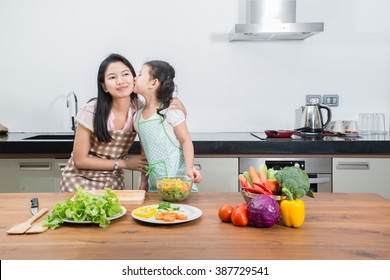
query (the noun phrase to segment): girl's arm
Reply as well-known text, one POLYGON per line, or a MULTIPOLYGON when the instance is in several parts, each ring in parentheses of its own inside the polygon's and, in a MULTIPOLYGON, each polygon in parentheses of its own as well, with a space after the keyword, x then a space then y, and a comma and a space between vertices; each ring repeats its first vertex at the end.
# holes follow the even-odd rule
MULTIPOLYGON (((92 132, 84 126, 78 123, 76 131, 75 136, 73 147, 73 158, 75 165, 78 169, 103 170, 113 170, 114 168, 115 160, 111 159, 104 159, 96 157, 92 157, 89 155, 90 145, 90 139, 92 132)), ((147 163, 146 159, 140 155, 141 156, 132 156, 125 160, 120 160, 118 161, 120 169, 139 170, 145 170, 147 163)))
POLYGON ((193 182, 198 183, 201 181, 201 175, 199 171, 195 169, 193 165, 194 159, 194 150, 192 141, 185 121, 174 127, 174 132, 180 143, 182 145, 185 162, 187 175, 191 178, 193 182))

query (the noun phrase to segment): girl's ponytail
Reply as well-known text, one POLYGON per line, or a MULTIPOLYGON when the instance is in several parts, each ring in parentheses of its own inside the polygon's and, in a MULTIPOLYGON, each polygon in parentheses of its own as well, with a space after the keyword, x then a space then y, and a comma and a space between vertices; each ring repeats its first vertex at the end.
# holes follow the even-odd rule
POLYGON ((159 112, 169 107, 171 99, 172 99, 175 88, 174 80, 175 76, 175 71, 173 67, 168 63, 164 61, 159 60, 150 61, 144 64, 149 65, 150 69, 150 74, 151 78, 160 80, 160 86, 157 90, 157 97, 162 103, 162 107, 157 110, 157 113, 164 118, 166 117, 159 112))

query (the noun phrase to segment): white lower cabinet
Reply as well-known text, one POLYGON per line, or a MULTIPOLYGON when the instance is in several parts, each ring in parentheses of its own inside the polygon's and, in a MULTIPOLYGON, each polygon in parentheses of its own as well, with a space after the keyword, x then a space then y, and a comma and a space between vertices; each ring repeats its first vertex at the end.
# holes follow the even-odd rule
POLYGON ((386 158, 333 158, 333 192, 338 193, 376 193, 390 199, 390 187, 389 180, 387 175, 390 169, 390 159, 386 158))
POLYGON ((55 186, 55 160, 50 158, 43 159, 0 159, 0 192, 53 192, 58 191, 58 187, 55 186))
POLYGON ((194 158, 194 164, 195 168, 199 169, 202 176, 202 180, 201 183, 197 184, 200 192, 238 192, 239 190, 238 180, 239 168, 239 162, 238 158, 194 158))
MULTIPOLYGON (((195 168, 199 170, 202 176, 202 181, 197 185, 200 192, 239 192, 238 177, 238 158, 194 158, 194 164, 195 168)), ((140 172, 133 171, 133 178, 132 183, 133 189, 138 189, 140 181, 140 172)))
POLYGON ((60 183, 62 175, 62 173, 69 159, 55 159, 54 162, 54 187, 56 191, 60 191, 60 183))

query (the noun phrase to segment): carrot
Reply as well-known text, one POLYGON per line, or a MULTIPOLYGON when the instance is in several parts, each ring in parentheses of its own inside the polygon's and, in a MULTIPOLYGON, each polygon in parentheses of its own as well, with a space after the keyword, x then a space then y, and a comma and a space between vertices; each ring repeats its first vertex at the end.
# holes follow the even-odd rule
POLYGON ((266 187, 267 185, 267 167, 264 163, 262 165, 261 163, 259 170, 259 174, 258 172, 261 181, 266 187))
POLYGON ((174 222, 176 219, 177 218, 173 215, 164 215, 164 219, 163 217, 164 222, 174 222))
POLYGON ((251 187, 248 181, 244 175, 243 174, 239 174, 238 178, 240 183, 242 187, 246 187, 251 188, 251 187))
POLYGON ((249 169, 249 174, 251 179, 254 185, 255 183, 257 184, 261 184, 262 182, 254 167, 252 165, 249 169))
POLYGON ((177 214, 177 215, 176 219, 181 220, 187 220, 188 219, 187 215, 181 214, 177 214))

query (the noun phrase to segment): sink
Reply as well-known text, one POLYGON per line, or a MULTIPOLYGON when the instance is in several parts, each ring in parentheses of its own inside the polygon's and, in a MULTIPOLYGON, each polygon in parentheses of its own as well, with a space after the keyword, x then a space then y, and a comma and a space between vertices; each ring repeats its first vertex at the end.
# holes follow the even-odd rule
POLYGON ((25 138, 22 140, 74 140, 74 134, 40 134, 42 135, 38 135, 25 138))

